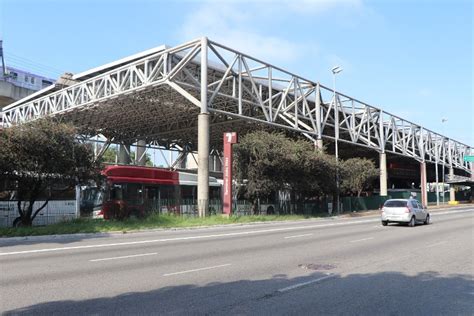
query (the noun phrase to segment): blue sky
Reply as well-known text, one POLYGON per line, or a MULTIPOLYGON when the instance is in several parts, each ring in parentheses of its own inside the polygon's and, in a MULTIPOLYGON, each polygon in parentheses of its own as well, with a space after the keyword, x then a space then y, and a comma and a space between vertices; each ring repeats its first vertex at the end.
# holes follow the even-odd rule
POLYGON ((337 64, 345 69, 337 78, 337 90, 474 147, 473 60, 473 5, 471 0, 395 1, 332 0, 272 1, 118 1, 46 1, 0 0, 0 35, 3 39, 8 64, 23 68, 29 68, 39 74, 55 77, 66 71, 76 73, 161 44, 174 45, 205 35, 212 39, 308 78, 332 87, 331 68, 337 64), (441 124, 441 118, 448 118, 447 122, 441 124))

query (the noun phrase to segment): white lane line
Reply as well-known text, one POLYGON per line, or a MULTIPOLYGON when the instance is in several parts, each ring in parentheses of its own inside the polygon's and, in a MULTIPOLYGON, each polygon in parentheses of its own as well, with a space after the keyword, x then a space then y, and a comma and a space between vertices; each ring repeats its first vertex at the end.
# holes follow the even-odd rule
POLYGON ((131 255, 126 256, 114 257, 106 258, 96 259, 88 260, 91 262, 96 262, 103 261, 114 260, 130 258, 140 257, 147 256, 155 255, 158 253, 147 253, 143 254, 131 255))
POLYGON ((290 286, 283 288, 278 290, 278 292, 282 293, 299 288, 305 286, 322 281, 328 279, 333 278, 337 275, 333 274, 327 274, 326 276, 315 279, 305 282, 300 283, 290 286))
POLYGON ((356 240, 348 241, 352 243, 358 242, 370 240, 374 239, 373 237, 369 237, 369 238, 360 239, 356 240))
POLYGON ((460 213, 473 212, 473 210, 471 209, 465 209, 459 210, 447 211, 439 212, 433 211, 431 214, 429 208, 428 211, 432 216, 441 215, 447 215, 460 213))
POLYGON ((239 236, 252 235, 273 232, 279 232, 297 230, 326 227, 342 226, 368 223, 378 221, 378 219, 370 219, 366 220, 360 220, 349 222, 332 223, 303 226, 287 227, 250 231, 227 233, 216 234, 195 236, 183 237, 168 238, 148 240, 104 244, 92 245, 74 246, 51 248, 29 250, 9 252, 0 253, 0 257, 5 256, 21 254, 27 254, 53 252, 71 250, 86 249, 97 248, 132 245, 156 243, 177 241, 194 240, 216 238, 234 236, 239 236))
POLYGON ((301 235, 287 236, 283 238, 285 239, 296 238, 310 236, 314 234, 303 234, 301 235))
POLYGON ((443 241, 439 242, 425 246, 428 247, 434 247, 445 244, 448 242, 446 241, 443 241))
POLYGON ((163 274, 164 277, 169 276, 182 274, 195 272, 207 270, 219 268, 229 266, 232 264, 222 264, 224 265, 220 265, 214 266, 201 268, 189 270, 182 271, 178 272, 163 274))
MULTIPOLYGON (((258 234, 272 232, 276 232, 298 230, 327 227, 352 225, 376 222, 380 220, 379 217, 365 220, 358 220, 347 222, 332 223, 308 225, 309 226, 298 226, 278 228, 259 230, 240 232, 215 234, 198 236, 182 237, 160 239, 136 241, 132 242, 126 242, 105 244, 91 245, 50 248, 30 250, 9 252, 0 253, 0 257, 13 255, 52 252, 72 250, 96 248, 120 246, 135 245, 140 244, 155 243, 177 241, 194 240, 225 237, 234 236, 240 236, 258 234)), ((460 210, 462 211, 452 211, 441 214, 449 214, 467 212, 473 212, 472 210, 466 211, 460 210)), ((440 213, 435 214, 440 216, 440 213)))

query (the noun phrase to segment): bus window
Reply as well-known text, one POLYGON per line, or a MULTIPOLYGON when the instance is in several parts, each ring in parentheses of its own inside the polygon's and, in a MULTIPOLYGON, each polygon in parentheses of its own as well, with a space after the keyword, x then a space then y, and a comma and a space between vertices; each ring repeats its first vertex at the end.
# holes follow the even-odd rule
POLYGON ((145 189, 146 194, 144 199, 154 201, 159 199, 159 192, 158 187, 154 186, 146 186, 145 189))
POLYGON ((144 204, 144 208, 146 212, 154 212, 158 210, 159 210, 159 202, 160 198, 159 194, 159 190, 157 186, 146 186, 145 189, 144 204))
POLYGON ((160 189, 160 200, 162 205, 165 205, 174 206, 178 204, 179 190, 179 186, 167 185, 161 185, 159 191, 160 189))
POLYGON ((184 185, 182 185, 181 188, 181 198, 184 200, 194 200, 196 197, 196 186, 184 185))
POLYGON ((123 199, 122 190, 122 185, 120 184, 113 184, 110 191, 110 200, 121 200, 123 199))
POLYGON ((209 195, 209 199, 219 199, 221 198, 220 187, 210 187, 209 195))
POLYGON ((130 204, 135 205, 139 205, 143 204, 143 188, 141 184, 132 183, 128 183, 124 185, 124 200, 130 204))
POLYGON ((93 210, 102 208, 104 193, 102 189, 97 187, 89 187, 85 186, 81 187, 80 202, 80 212, 81 216, 88 215, 92 214, 93 210))

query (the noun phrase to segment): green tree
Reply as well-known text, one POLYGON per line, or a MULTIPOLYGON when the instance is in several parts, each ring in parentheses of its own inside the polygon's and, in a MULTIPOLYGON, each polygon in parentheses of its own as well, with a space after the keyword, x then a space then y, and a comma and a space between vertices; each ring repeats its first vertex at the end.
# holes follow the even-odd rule
POLYGON ((238 144, 234 146, 235 160, 235 172, 238 182, 245 185, 240 186, 240 192, 253 203, 255 211, 257 204, 258 198, 267 198, 274 192, 284 189, 284 175, 282 171, 285 161, 285 156, 282 150, 286 146, 287 141, 284 135, 278 133, 272 134, 261 131, 257 131, 245 135, 238 144))
MULTIPOLYGON (((104 153, 102 157, 102 162, 104 163, 111 164, 115 164, 116 160, 117 151, 115 147, 109 147, 104 153)), ((153 167, 153 162, 151 161, 151 157, 149 153, 145 153, 145 162, 146 166, 151 167, 153 167)), ((134 161, 135 157, 135 152, 131 151, 130 155, 131 157, 131 161, 134 161)))
POLYGON ((332 195, 336 193, 336 184, 335 180, 336 170, 336 165, 334 157, 314 148, 313 144, 305 140, 299 140, 295 141, 289 140, 287 151, 291 158, 287 160, 291 161, 286 166, 290 169, 286 172, 285 181, 292 190, 292 199, 293 203, 301 207, 303 203, 312 198, 328 195, 332 195))
POLYGON ((369 187, 373 180, 379 175, 379 171, 371 160, 364 158, 351 158, 341 162, 340 175, 341 173, 341 191, 349 193, 356 193, 359 198, 361 193, 361 192, 369 187))
POLYGON ((336 192, 335 177, 336 164, 334 158, 314 148, 312 144, 305 140, 293 140, 280 133, 270 133, 262 131, 257 131, 245 135, 234 148, 236 177, 239 183, 245 183, 240 187, 244 194, 254 205, 255 210, 257 198, 265 198, 275 192, 286 190, 291 192, 292 205, 300 205, 311 198, 336 192))
POLYGON ((54 187, 71 188, 80 183, 96 177, 99 173, 100 165, 94 161, 93 151, 89 144, 79 142, 76 137, 77 132, 74 126, 43 119, 29 123, 19 125, 4 129, 0 133, 0 177, 14 186, 17 191, 19 218, 16 222, 29 227, 37 215, 49 202, 48 193, 54 187), (34 210, 34 204, 42 195, 47 197, 42 206, 34 210))

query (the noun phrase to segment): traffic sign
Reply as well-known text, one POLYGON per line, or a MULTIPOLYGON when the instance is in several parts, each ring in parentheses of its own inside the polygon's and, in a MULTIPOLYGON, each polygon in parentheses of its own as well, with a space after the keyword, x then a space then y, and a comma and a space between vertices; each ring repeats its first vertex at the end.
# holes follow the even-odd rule
POLYGON ((474 162, 474 156, 464 156, 464 161, 467 162, 474 162))

